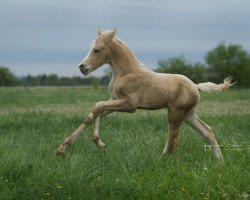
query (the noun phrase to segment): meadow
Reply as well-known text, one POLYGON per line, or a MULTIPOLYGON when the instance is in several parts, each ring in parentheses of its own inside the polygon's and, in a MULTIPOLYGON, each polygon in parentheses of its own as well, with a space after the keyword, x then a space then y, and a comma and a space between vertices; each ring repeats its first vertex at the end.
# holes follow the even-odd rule
POLYGON ((109 99, 107 88, 67 87, 18 87, 16 88, 0 88, 0 199, 106 199, 249 199, 250 191, 250 89, 236 90, 232 89, 220 94, 214 94, 202 93, 199 116, 213 128, 225 160, 225 164, 219 163, 214 157, 209 147, 198 134, 184 123, 181 128, 180 143, 174 155, 162 158, 160 156, 165 144, 167 136, 167 129, 166 110, 149 111, 139 110, 135 114, 119 113, 114 113, 100 120, 100 133, 103 140, 107 145, 107 151, 103 154, 90 139, 91 128, 87 129, 74 144, 67 149, 65 157, 57 157, 55 153, 57 147, 65 138, 69 134, 77 128, 97 101, 109 99))

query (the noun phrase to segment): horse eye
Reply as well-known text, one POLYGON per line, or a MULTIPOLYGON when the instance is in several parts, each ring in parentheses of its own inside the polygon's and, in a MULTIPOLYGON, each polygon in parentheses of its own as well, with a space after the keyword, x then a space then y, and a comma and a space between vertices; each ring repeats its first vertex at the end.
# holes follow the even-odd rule
POLYGON ((100 50, 96 49, 94 49, 94 53, 99 53, 100 50))

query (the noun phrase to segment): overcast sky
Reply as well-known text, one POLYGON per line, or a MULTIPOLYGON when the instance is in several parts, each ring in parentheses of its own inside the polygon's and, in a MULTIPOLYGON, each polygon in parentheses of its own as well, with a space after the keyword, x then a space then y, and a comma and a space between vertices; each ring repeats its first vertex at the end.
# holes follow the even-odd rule
MULTIPOLYGON (((99 25, 104 29, 118 28, 117 36, 125 41, 145 65, 155 68, 158 60, 176 56, 183 55, 191 62, 204 62, 204 54, 213 48, 220 42, 241 44, 248 52, 250 48, 250 0, 168 0, 142 1, 128 0, 124 1, 112 0, 40 0, 0 0, 0 65, 9 67, 17 76, 30 74, 55 73, 65 76, 81 75, 77 66, 85 56, 89 49, 90 44, 97 35, 96 31, 99 25)), ((101 75, 103 70, 99 70, 93 75, 101 75)))

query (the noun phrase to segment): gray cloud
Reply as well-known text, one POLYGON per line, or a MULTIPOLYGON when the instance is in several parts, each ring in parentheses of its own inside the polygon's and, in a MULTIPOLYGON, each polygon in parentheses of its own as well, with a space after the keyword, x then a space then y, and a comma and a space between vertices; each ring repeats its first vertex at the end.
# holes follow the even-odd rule
POLYGON ((142 61, 147 65, 156 65, 158 60, 172 56, 183 54, 189 59, 193 61, 202 61, 205 53, 216 45, 218 42, 223 41, 230 43, 239 43, 249 50, 250 44, 249 38, 250 32, 250 25, 248 21, 250 14, 248 10, 250 6, 250 2, 246 0, 193 0, 185 1, 181 0, 171 1, 162 0, 153 2, 149 1, 131 1, 133 0, 121 1, 110 0, 102 1, 90 1, 75 0, 71 1, 61 0, 41 0, 27 1, 8 0, 1 2, 0 13, 0 25, 1 29, 0 34, 0 65, 7 65, 19 75, 30 73, 34 74, 39 73, 49 73, 53 72, 62 75, 80 75, 75 67, 82 59, 87 52, 91 42, 96 36, 96 29, 99 25, 105 28, 118 27, 118 36, 126 41, 142 61))

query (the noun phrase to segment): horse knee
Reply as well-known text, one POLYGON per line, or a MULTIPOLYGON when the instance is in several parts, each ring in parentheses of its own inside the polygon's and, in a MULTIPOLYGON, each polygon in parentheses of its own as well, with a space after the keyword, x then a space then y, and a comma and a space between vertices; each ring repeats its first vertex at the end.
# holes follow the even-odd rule
POLYGON ((93 113, 91 112, 84 121, 84 124, 90 125, 89 124, 93 123, 94 117, 93 113))
POLYGON ((100 113, 100 109, 102 105, 102 102, 101 101, 96 103, 94 108, 92 112, 93 114, 93 116, 94 118, 100 114, 99 111, 100 113))

